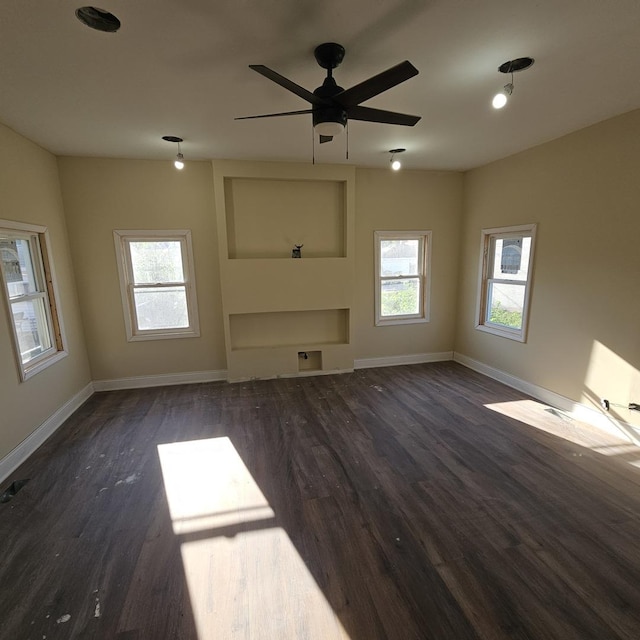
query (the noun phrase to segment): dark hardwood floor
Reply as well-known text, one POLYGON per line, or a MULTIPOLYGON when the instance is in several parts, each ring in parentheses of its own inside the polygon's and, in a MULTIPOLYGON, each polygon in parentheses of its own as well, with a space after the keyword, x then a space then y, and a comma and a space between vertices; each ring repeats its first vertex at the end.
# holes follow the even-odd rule
POLYGON ((517 392, 452 362, 357 371, 351 374, 230 384, 218 383, 96 393, 3 486, 29 477, 29 482, 0 507, 0 637, 4 640, 67 638, 133 640, 204 639, 499 640, 637 640, 640 636, 640 467, 639 448, 579 424, 517 392))

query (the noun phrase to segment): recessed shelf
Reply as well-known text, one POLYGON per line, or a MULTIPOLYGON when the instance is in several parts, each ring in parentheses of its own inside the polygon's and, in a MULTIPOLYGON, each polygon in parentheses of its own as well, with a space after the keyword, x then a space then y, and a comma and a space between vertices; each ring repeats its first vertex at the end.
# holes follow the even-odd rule
POLYGON ((309 347, 323 345, 340 345, 349 343, 349 309, 323 309, 322 310, 284 311, 257 313, 231 314, 229 320, 231 347, 233 351, 248 349, 255 349, 292 346, 301 350, 309 347))
POLYGON ((295 245, 302 244, 302 258, 346 257, 346 217, 345 182, 336 180, 282 180, 226 177, 224 181, 225 206, 228 255, 228 259, 267 259, 292 258, 291 253, 295 245))

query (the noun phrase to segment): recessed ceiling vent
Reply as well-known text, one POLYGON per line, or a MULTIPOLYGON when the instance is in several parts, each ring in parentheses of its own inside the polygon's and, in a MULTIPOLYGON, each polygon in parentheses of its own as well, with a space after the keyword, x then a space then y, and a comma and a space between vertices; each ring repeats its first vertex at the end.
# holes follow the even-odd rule
POLYGON ((90 6, 86 6, 77 9, 75 12, 76 17, 85 25, 93 29, 105 32, 113 33, 119 30, 121 23, 117 17, 110 13, 102 9, 90 6))

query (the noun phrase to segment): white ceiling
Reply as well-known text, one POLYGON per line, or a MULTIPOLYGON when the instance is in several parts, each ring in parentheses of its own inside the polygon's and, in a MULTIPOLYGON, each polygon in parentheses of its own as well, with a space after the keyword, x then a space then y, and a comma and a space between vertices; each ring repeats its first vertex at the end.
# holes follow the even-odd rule
MULTIPOLYGON (((75 10, 83 1, 3 0, 0 4, 0 121, 58 155, 159 159, 173 156, 176 146, 161 140, 161 135, 180 135, 186 159, 224 158, 312 162, 311 115, 239 121, 233 117, 308 108, 308 103, 248 68, 248 64, 264 64, 311 91, 321 84, 325 74, 312 57, 315 46, 331 40, 346 47, 345 62, 334 72, 339 85, 349 87, 406 59, 420 71, 419 75, 368 101, 365 105, 423 116, 415 128, 351 121, 349 128, 349 163, 364 166, 388 166, 390 148, 405 147, 404 164, 410 168, 466 170, 639 107, 640 85, 636 71, 640 60, 640 0, 100 0, 98 6, 116 15, 123 25, 115 35, 91 30, 76 19, 75 10), (492 110, 489 99, 510 78, 496 71, 501 62, 524 56, 536 58, 532 68, 514 75, 515 91, 509 104, 501 111, 492 110)), ((345 162, 345 136, 315 148, 316 162, 345 162)))

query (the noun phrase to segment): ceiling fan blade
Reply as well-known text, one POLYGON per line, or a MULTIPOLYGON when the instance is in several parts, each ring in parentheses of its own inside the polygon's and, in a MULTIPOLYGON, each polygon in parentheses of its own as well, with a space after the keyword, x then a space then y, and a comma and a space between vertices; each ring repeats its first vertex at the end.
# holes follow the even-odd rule
POLYGON ((355 106, 348 109, 348 119, 407 126, 414 126, 422 117, 366 107, 362 106, 355 106))
POLYGON ((235 120, 252 119, 274 117, 304 114, 312 113, 312 109, 307 109, 305 110, 301 110, 285 112, 276 113, 259 115, 240 117, 233 118, 235 120))
POLYGON ((319 138, 320 145, 327 142, 331 142, 333 140, 333 136, 320 135, 319 138))
POLYGON ((408 61, 405 61, 344 91, 333 97, 333 100, 345 108, 351 107, 359 104, 405 81, 419 73, 417 69, 408 61))
POLYGON ((263 65, 249 65, 250 68, 295 94, 314 105, 326 104, 326 102, 314 94, 274 71, 263 65))

